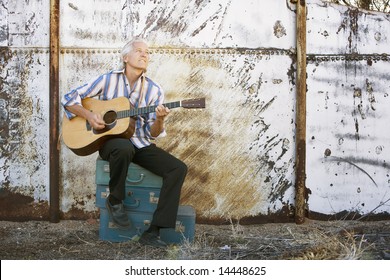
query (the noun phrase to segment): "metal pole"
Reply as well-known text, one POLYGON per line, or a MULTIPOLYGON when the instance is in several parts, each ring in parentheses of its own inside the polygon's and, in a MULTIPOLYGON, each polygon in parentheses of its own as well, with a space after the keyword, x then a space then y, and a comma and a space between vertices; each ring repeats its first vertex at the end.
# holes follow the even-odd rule
POLYGON ((50 86, 50 111, 50 152, 50 197, 49 216, 50 222, 56 223, 60 221, 59 214, 59 152, 57 148, 57 145, 59 137, 59 0, 50 0, 50 86))
POLYGON ((297 26, 297 89, 296 112, 296 179, 295 186, 296 190, 295 207, 295 221, 298 225, 304 223, 305 219, 305 210, 306 187, 305 183, 306 179, 306 0, 297 0, 297 18, 296 22, 297 26))

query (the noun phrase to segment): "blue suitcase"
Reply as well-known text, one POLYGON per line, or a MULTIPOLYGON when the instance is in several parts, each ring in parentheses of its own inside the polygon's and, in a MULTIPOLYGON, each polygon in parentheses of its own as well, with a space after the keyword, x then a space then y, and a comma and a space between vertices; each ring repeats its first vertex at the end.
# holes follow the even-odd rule
MULTIPOLYGON (((147 212, 151 211, 152 212, 156 209, 162 183, 162 178, 147 170, 133 163, 131 163, 129 167, 126 181, 124 205, 126 209, 130 210, 147 212)), ((108 162, 98 158, 96 164, 96 176, 95 181, 97 186, 96 189, 96 206, 100 208, 105 208, 105 201, 109 194, 109 189, 108 185, 109 181, 109 166, 108 162)))
MULTIPOLYGON (((133 240, 138 240, 139 236, 149 227, 152 219, 153 213, 147 212, 126 211, 132 224, 132 228, 124 230, 116 227, 110 219, 107 209, 101 207, 100 213, 99 239, 114 242, 121 242, 133 240)), ((161 229, 159 238, 169 244, 178 244, 187 241, 191 242, 194 240, 195 230, 195 219, 196 217, 195 210, 192 206, 184 205, 180 205, 178 212, 175 229, 161 229)))
MULTIPOLYGON (((145 186, 125 186, 126 191, 125 198, 123 202, 125 209, 128 210, 138 211, 145 212, 154 212, 157 207, 158 202, 160 193, 160 188, 152 188, 145 186)), ((109 194, 109 187, 104 185, 97 185, 96 190, 96 206, 100 208, 106 208, 105 203, 106 199, 109 194)))
MULTIPOLYGON (((148 170, 143 168, 135 163, 131 163, 129 166, 128 171, 126 185, 131 186, 142 186, 155 187, 160 188, 162 184, 162 177, 156 175, 148 170)), ((96 174, 95 181, 97 185, 107 185, 108 187, 110 177, 109 176, 109 162, 105 161, 100 158, 98 158, 96 162, 96 174)))

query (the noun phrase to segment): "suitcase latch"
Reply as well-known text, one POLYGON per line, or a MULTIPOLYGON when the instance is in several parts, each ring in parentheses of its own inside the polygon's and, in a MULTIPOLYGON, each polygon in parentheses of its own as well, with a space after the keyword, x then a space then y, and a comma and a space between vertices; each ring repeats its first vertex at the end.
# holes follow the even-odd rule
POLYGON ((155 193, 154 192, 150 192, 149 195, 149 202, 152 204, 157 204, 159 200, 159 197, 155 197, 155 193))
POLYGON ((108 189, 107 187, 105 192, 101 192, 101 194, 100 194, 102 199, 104 199, 108 197, 109 195, 109 187, 108 189))

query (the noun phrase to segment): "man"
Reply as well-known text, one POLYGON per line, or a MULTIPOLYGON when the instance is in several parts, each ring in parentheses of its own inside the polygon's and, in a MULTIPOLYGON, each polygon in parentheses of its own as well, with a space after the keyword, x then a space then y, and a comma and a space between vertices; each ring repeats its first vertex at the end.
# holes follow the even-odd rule
POLYGON ((102 100, 108 100, 123 96, 128 97, 133 107, 142 107, 156 105, 156 109, 154 113, 137 116, 134 135, 130 139, 118 138, 108 140, 99 150, 100 157, 109 162, 110 170, 110 179, 109 184, 110 194, 106 201, 106 206, 113 221, 121 228, 130 228, 131 224, 124 210, 123 201, 125 194, 125 182, 129 164, 133 162, 164 178, 157 207, 153 215, 151 225, 141 236, 139 240, 141 244, 159 247, 167 246, 159 237, 159 228, 174 228, 177 214, 181 190, 187 171, 187 166, 181 161, 155 145, 151 142, 157 137, 165 134, 164 123, 166 118, 171 111, 162 105, 164 101, 164 92, 162 88, 145 75, 149 60, 149 51, 147 43, 141 39, 134 39, 124 46, 121 53, 124 67, 122 70, 112 71, 98 77, 85 85, 71 91, 64 96, 62 101, 67 117, 72 119, 75 115, 85 118, 95 130, 104 129, 105 124, 101 116, 82 107, 81 99, 97 96, 102 100))

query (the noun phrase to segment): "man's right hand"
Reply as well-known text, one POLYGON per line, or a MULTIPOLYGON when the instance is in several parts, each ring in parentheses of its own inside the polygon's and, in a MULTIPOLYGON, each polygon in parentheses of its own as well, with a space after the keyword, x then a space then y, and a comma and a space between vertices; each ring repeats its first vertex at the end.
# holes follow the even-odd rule
POLYGON ((89 112, 87 116, 87 120, 90 125, 96 130, 99 130, 104 128, 105 127, 105 123, 101 115, 93 112, 89 112))
POLYGON ((80 105, 76 104, 74 105, 65 107, 70 111, 70 112, 74 114, 87 120, 91 127, 97 130, 103 129, 105 127, 105 123, 102 116, 92 111, 90 111, 80 105))

